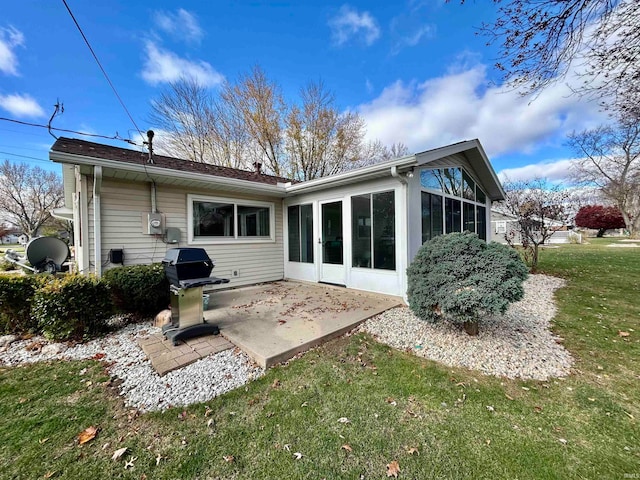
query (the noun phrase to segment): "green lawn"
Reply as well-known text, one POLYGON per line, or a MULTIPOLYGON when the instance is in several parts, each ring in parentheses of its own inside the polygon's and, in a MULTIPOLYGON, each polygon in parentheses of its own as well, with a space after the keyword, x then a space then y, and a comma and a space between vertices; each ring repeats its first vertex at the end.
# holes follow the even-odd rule
POLYGON ((525 382, 487 377, 471 371, 448 368, 380 345, 364 334, 340 338, 284 366, 270 370, 265 377, 243 388, 201 405, 154 414, 139 415, 124 407, 108 385, 103 367, 97 362, 54 363, 0 370, 0 478, 122 478, 274 478, 386 478, 386 464, 397 460, 401 470, 399 478, 626 478, 640 477, 640 301, 640 249, 606 247, 609 238, 584 245, 570 245, 542 251, 540 270, 568 279, 568 286, 557 293, 560 308, 555 329, 576 359, 576 373, 567 379, 544 382, 525 382), (91 424, 101 429, 95 439, 80 447, 75 436, 91 424), (129 448, 119 461, 110 460, 115 449, 129 448), (133 468, 123 468, 133 455, 133 468))

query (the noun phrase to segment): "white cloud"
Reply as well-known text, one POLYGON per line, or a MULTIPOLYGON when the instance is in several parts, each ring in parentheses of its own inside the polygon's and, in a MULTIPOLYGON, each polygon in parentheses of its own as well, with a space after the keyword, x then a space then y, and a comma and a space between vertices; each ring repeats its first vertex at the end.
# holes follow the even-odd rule
POLYGON ((380 36, 380 29, 375 19, 368 11, 359 12, 348 5, 343 5, 339 10, 336 15, 329 20, 328 24, 331 29, 334 43, 339 46, 345 44, 353 38, 361 39, 368 46, 372 45, 380 36))
POLYGON ((510 181, 526 181, 541 178, 545 178, 553 183, 560 182, 566 183, 570 181, 571 168, 575 161, 574 159, 561 159, 557 160, 541 162, 514 168, 510 168, 504 169, 497 173, 501 182, 510 181))
POLYGON ((8 75, 18 76, 18 61, 14 51, 16 47, 23 46, 24 44, 24 35, 12 26, 5 28, 0 28, 0 71, 8 75))
POLYGON ((193 78, 204 86, 214 86, 224 82, 224 76, 218 72, 207 62, 200 60, 196 61, 192 61, 182 58, 170 51, 158 47, 155 43, 148 41, 145 48, 146 56, 142 72, 142 76, 144 80, 153 85, 163 83, 176 81, 183 77, 193 78))
POLYGON ((189 42, 198 43, 202 40, 204 33, 195 15, 183 9, 178 9, 175 13, 162 11, 155 14, 154 19, 157 27, 175 38, 189 42))
POLYGON ((555 143, 569 131, 592 127, 605 120, 606 116, 599 112, 597 103, 590 103, 572 95, 569 87, 563 83, 558 83, 546 89, 533 101, 529 98, 524 98, 514 91, 506 91, 500 86, 490 86, 485 66, 466 64, 442 76, 422 82, 405 83, 399 80, 385 88, 375 100, 356 107, 367 123, 369 136, 386 144, 403 141, 412 151, 419 151, 466 139, 479 138, 490 156, 512 152, 531 153, 542 145, 555 143))
POLYGON ((45 116, 45 112, 34 98, 27 94, 12 94, 10 95, 0 95, 0 107, 15 116, 20 118, 29 117, 40 117, 45 116))

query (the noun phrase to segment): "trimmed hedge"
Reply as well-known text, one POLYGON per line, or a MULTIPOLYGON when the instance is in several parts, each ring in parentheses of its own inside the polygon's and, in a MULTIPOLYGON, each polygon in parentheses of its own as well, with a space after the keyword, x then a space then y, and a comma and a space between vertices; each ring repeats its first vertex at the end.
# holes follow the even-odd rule
POLYGON ((142 317, 154 316, 160 311, 167 308, 170 302, 168 281, 165 276, 163 267, 161 263, 156 263, 149 265, 140 265, 116 267, 108 270, 103 274, 103 280, 110 286, 113 302, 118 310, 125 313, 130 313, 142 317))
POLYGON ((34 292, 31 314, 38 324, 39 329, 46 338, 57 340, 80 339, 100 333, 107 330, 106 320, 111 316, 113 309, 110 292, 106 284, 95 277, 77 274, 71 274, 56 277, 50 276, 47 282, 34 292))
POLYGON ((454 233, 439 236, 425 243, 419 250, 407 271, 408 281, 408 297, 410 309, 421 319, 434 322, 443 319, 449 319, 464 324, 469 333, 477 334, 478 323, 484 315, 504 313, 510 303, 521 299, 524 295, 523 282, 528 274, 528 270, 516 251, 504 245, 493 242, 488 244, 472 233, 454 233))
POLYGON ((36 275, 4 274, 0 274, 0 332, 7 334, 21 334, 30 332, 35 333, 38 329, 38 322, 31 318, 31 304, 34 293, 45 281, 46 276, 36 275))

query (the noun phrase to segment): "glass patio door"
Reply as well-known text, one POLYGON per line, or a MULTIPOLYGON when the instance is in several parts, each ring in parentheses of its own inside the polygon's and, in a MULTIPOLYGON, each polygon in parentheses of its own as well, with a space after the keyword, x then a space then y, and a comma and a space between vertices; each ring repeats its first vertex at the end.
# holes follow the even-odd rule
POLYGON ((344 247, 343 230, 343 205, 342 201, 329 202, 321 203, 321 237, 320 241, 322 249, 321 258, 321 268, 320 281, 328 283, 343 285, 345 284, 344 247))

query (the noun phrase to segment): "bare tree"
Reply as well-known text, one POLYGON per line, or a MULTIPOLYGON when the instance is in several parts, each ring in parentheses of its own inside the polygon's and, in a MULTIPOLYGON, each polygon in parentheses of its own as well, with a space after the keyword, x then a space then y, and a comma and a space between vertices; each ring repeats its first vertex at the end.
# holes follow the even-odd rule
POLYGON ((51 210, 61 206, 64 198, 62 181, 59 175, 45 171, 39 167, 31 167, 25 164, 11 163, 6 159, 0 166, 0 213, 7 222, 19 228, 30 237, 37 235, 38 229, 51 219, 51 210))
POLYGON ((335 99, 332 93, 327 90, 322 82, 310 82, 301 91, 301 106, 292 106, 287 117, 286 140, 286 149, 293 167, 293 176, 302 180, 307 180, 340 172, 359 159, 361 154, 364 134, 364 122, 360 116, 351 112, 340 113, 335 105, 335 99))
POLYGON ((278 176, 287 175, 287 166, 283 153, 284 141, 283 137, 284 123, 287 108, 282 95, 280 86, 268 78, 265 73, 259 66, 255 66, 249 74, 242 75, 236 83, 227 82, 223 87, 221 98, 231 113, 232 117, 235 121, 241 121, 245 128, 251 143, 257 148, 258 154, 256 160, 261 162, 274 174, 278 176))
POLYGON ((569 144, 580 158, 575 162, 573 173, 576 179, 586 184, 597 185, 605 198, 612 202, 621 212, 630 235, 634 237, 640 235, 640 117, 628 117, 614 125, 601 126, 591 130, 586 130, 579 133, 574 132, 569 137, 569 144))
POLYGON ((308 180, 408 154, 407 146, 399 143, 387 147, 380 142, 365 142, 365 122, 357 113, 339 111, 334 96, 321 82, 309 82, 300 92, 300 104, 288 105, 283 98, 280 86, 268 78, 262 69, 256 65, 248 74, 240 76, 236 82, 226 82, 219 92, 211 91, 192 79, 182 79, 172 84, 152 105, 151 122, 160 129, 155 148, 173 156, 235 168, 247 168, 255 162, 261 163, 267 173, 299 180, 308 180))
POLYGON ((640 2, 634 0, 493 0, 498 6, 498 16, 494 23, 482 25, 482 30, 489 38, 489 44, 500 42, 500 60, 496 66, 503 71, 505 80, 525 93, 538 92, 577 68, 588 77, 576 88, 576 92, 594 94, 600 98, 612 96, 620 101, 619 107, 637 106, 640 92, 640 2))
POLYGON ((516 217, 516 228, 505 236, 508 243, 513 246, 518 236, 519 237, 527 262, 534 271, 537 267, 539 259, 539 247, 548 241, 562 224, 567 221, 566 204, 570 193, 558 186, 553 186, 543 179, 536 179, 531 181, 509 182, 504 184, 506 195, 504 206, 507 211, 516 217))

